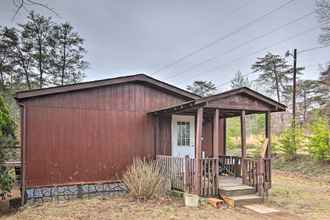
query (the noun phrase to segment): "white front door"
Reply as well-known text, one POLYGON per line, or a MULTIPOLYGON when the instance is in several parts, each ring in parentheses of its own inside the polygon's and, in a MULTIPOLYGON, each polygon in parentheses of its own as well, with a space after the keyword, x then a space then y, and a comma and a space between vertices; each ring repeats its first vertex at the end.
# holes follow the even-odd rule
POLYGON ((195 158, 195 117, 193 116, 181 115, 172 115, 172 156, 177 157, 184 157, 188 155, 191 158, 195 158))

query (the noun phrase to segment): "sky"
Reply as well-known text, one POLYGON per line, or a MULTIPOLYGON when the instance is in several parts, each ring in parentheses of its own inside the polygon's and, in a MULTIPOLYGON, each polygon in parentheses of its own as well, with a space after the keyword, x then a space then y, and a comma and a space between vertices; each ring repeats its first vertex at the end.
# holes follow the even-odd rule
MULTIPOLYGON (((90 64, 85 81, 101 79, 134 74, 143 73, 172 84, 184 88, 196 80, 210 80, 214 82, 220 91, 228 89, 230 85, 229 81, 233 78, 236 72, 240 71, 252 80, 259 76, 255 73, 249 75, 251 65, 255 62, 257 57, 262 57, 268 52, 284 55, 288 50, 298 49, 298 66, 305 66, 304 79, 316 79, 320 71, 320 65, 324 65, 330 61, 330 47, 302 52, 304 50, 321 46, 318 41, 320 30, 316 14, 310 14, 315 8, 315 0, 294 0, 287 4, 288 0, 184 0, 87 0, 83 1, 65 0, 42 1, 56 11, 60 16, 54 15, 49 11, 39 7, 27 7, 44 15, 53 17, 56 22, 70 22, 85 41, 84 46, 88 52, 85 58, 90 64), (281 6, 285 5, 271 13, 267 13, 281 6)), ((13 19, 15 9, 11 0, 0 0, 0 25, 12 26, 23 21, 28 13, 23 10, 13 19)))

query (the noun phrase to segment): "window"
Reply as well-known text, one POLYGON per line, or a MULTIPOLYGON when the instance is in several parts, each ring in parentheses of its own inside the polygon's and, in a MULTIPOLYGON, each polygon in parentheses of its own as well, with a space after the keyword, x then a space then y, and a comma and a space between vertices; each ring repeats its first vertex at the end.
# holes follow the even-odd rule
POLYGON ((177 145, 180 146, 190 146, 190 122, 179 122, 181 121, 177 122, 177 145))

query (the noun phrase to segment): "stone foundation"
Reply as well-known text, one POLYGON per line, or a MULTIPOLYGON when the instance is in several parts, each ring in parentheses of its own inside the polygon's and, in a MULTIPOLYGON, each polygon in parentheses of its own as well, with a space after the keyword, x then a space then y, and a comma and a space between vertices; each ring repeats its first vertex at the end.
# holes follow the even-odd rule
POLYGON ((78 198, 86 198, 94 196, 108 196, 121 195, 127 193, 127 188, 123 183, 117 182, 119 183, 103 183, 79 185, 59 186, 45 187, 31 188, 27 188, 25 192, 25 196, 26 202, 40 202, 56 200, 68 200, 78 198))

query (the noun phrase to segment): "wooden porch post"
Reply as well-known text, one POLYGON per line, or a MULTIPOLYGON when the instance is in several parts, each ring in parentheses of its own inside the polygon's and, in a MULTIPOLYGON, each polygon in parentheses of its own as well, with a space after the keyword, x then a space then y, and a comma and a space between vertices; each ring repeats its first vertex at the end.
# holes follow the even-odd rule
POLYGON ((243 110, 241 114, 241 152, 242 164, 241 164, 243 184, 246 182, 246 165, 245 161, 246 155, 246 117, 245 110, 243 110))
MULTIPOLYGON (((157 115, 156 114, 154 123, 155 129, 154 133, 155 149, 155 156, 156 156, 161 153, 160 150, 160 132, 159 123, 160 119, 159 121, 159 116, 157 115)), ((163 155, 165 155, 164 153, 163 155)))
POLYGON ((219 156, 219 109, 215 109, 213 120, 213 158, 218 158, 219 156))
POLYGON ((220 114, 219 109, 215 109, 213 121, 213 158, 215 158, 215 177, 215 181, 216 189, 218 189, 217 186, 218 188, 219 164, 219 127, 219 118, 220 114))
POLYGON ((271 157, 272 159, 271 153, 272 155, 271 137, 271 113, 269 112, 268 111, 265 115, 265 120, 266 124, 265 129, 265 135, 267 139, 268 137, 268 147, 266 153, 266 158, 269 159, 269 164, 267 164, 267 167, 265 163, 263 164, 267 169, 266 169, 265 173, 266 171, 268 185, 266 187, 266 194, 268 194, 268 189, 270 189, 272 184, 272 177, 271 179, 272 173, 272 164, 271 157))
POLYGON ((223 155, 226 155, 226 150, 227 152, 226 145, 227 145, 226 140, 227 133, 226 128, 227 130, 227 125, 226 118, 224 118, 223 121, 223 155))
POLYGON ((199 195, 200 193, 201 173, 200 161, 201 157, 202 145, 202 137, 203 117, 203 107, 199 107, 197 111, 196 130, 196 134, 195 153, 195 174, 194 185, 195 185, 194 189, 195 193, 199 195))
POLYGON ((266 112, 265 115, 265 136, 268 140, 268 147, 266 153, 266 158, 270 158, 271 156, 271 152, 272 154, 271 149, 272 151, 271 146, 271 114, 270 112, 266 112))

